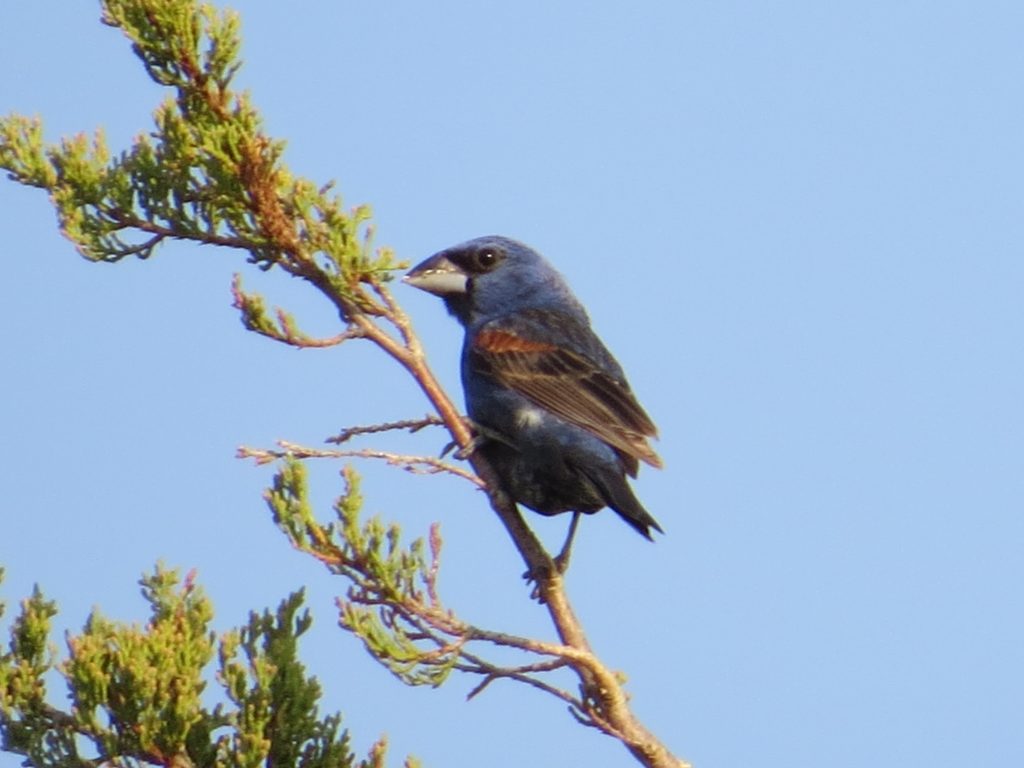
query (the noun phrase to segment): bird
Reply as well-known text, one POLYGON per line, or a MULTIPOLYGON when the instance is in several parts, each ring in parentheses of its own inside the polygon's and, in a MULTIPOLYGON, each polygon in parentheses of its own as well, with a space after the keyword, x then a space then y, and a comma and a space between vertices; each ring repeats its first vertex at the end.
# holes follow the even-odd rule
POLYGON ((652 541, 651 529, 665 533, 656 519, 639 502, 626 477, 635 478, 641 461, 658 469, 664 465, 647 438, 657 437, 657 428, 635 397, 620 365, 592 329, 588 314, 559 272, 537 251, 515 239, 494 235, 469 240, 432 255, 405 274, 404 283, 442 298, 448 311, 466 329, 460 363, 467 412, 476 432, 473 445, 496 472, 502 489, 512 500, 546 517, 571 511, 573 517, 566 542, 555 562, 564 571, 580 515, 611 508, 639 534, 652 541))

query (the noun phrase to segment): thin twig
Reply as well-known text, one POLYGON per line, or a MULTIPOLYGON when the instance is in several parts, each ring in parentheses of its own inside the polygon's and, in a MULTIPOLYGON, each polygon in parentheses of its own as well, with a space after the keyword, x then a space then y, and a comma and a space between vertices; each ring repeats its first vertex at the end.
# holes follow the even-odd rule
POLYGON ((450 474, 468 481, 481 489, 486 489, 485 484, 478 476, 467 470, 431 456, 398 454, 393 452, 373 449, 335 450, 312 448, 281 439, 278 443, 282 450, 264 449, 241 446, 236 450, 236 456, 243 459, 248 458, 254 459, 259 466, 289 457, 298 459, 319 458, 337 459, 342 458, 359 458, 378 459, 416 474, 450 474))
POLYGON ((441 604, 437 590, 437 582, 440 566, 440 556, 442 545, 442 540, 440 534, 440 528, 439 524, 435 522, 430 526, 429 543, 431 558, 429 569, 426 575, 426 584, 432 608, 433 607, 439 607, 441 604))
MULTIPOLYGON (((538 678, 528 675, 500 669, 490 673, 485 673, 484 679, 471 690, 465 697, 468 702, 481 693, 493 682, 502 678, 509 679, 524 683, 556 697, 566 702, 574 709, 579 709, 581 702, 566 691, 551 685, 538 678)), ((456 664, 455 668, 461 671, 474 672, 480 674, 481 670, 456 664)))
POLYGON ((156 234, 143 243, 129 246, 128 244, 124 248, 118 249, 118 253, 121 257, 147 253, 150 252, 165 239, 166 235, 162 234, 156 234))
POLYGON ((372 425, 356 426, 343 429, 338 435, 326 438, 325 442, 332 444, 341 444, 356 436, 394 430, 408 430, 411 434, 429 426, 444 426, 444 421, 437 416, 429 414, 420 419, 409 419, 372 425))
POLYGON ((484 675, 485 679, 468 693, 466 697, 468 701, 480 693, 493 681, 502 678, 514 679, 550 693, 576 707, 583 707, 583 702, 562 689, 557 688, 531 675, 540 672, 549 672, 567 666, 568 662, 564 659, 554 659, 549 661, 515 667, 498 667, 468 652, 462 652, 460 656, 470 662, 469 665, 457 664, 455 668, 471 673, 484 675))
POLYGON ((325 348, 339 345, 346 341, 357 338, 362 338, 364 334, 360 329, 351 326, 341 333, 325 338, 311 337, 296 328, 293 320, 282 309, 276 309, 276 314, 279 325, 283 332, 280 340, 298 348, 325 348))
POLYGON ((431 456, 398 454, 393 452, 371 449, 337 450, 332 451, 312 449, 283 440, 278 443, 287 451, 297 458, 367 458, 385 460, 389 465, 397 466, 416 474, 431 474, 446 473, 465 479, 480 488, 486 487, 481 479, 470 471, 431 456))
POLYGON ((257 250, 260 246, 256 243, 241 237, 224 235, 212 232, 204 232, 191 237, 171 227, 161 225, 149 220, 143 219, 122 209, 109 207, 104 207, 101 212, 121 229, 134 228, 154 235, 161 238, 196 241, 201 243, 250 251, 257 250))

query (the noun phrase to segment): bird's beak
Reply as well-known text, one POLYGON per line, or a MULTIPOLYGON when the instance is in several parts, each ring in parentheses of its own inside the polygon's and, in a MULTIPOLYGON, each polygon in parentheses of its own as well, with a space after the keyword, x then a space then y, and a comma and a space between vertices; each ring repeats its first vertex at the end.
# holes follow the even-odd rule
POLYGON ((467 293, 468 276, 442 252, 427 259, 408 272, 402 281, 412 286, 438 296, 447 296, 467 293))

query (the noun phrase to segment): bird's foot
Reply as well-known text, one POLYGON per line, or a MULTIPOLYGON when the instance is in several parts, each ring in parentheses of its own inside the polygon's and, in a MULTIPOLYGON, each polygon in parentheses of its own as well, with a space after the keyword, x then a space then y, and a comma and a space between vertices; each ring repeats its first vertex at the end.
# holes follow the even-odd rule
POLYGON ((469 459, 479 448, 486 438, 478 433, 473 435, 465 446, 460 446, 455 440, 449 441, 440 453, 440 458, 443 458, 454 450, 453 457, 460 461, 469 459))
POLYGON ((479 434, 475 434, 466 446, 458 448, 454 453, 454 457, 459 460, 467 460, 477 451, 487 438, 479 434))
POLYGON ((461 446, 454 440, 448 443, 441 452, 441 459, 450 452, 455 450, 453 457, 459 460, 468 460, 486 441, 496 439, 497 433, 467 418, 466 422, 470 429, 472 434, 469 442, 465 446, 461 446))
POLYGON ((560 577, 562 572, 553 560, 549 560, 547 563, 532 567, 522 574, 522 578, 532 585, 530 598, 544 605, 547 601, 544 592, 545 587, 550 583, 553 578, 560 577))
POLYGON ((465 447, 460 447, 458 443, 453 440, 446 444, 440 454, 440 458, 443 458, 454 451, 453 457, 459 460, 466 460, 476 451, 479 446, 480 439, 474 436, 465 447))

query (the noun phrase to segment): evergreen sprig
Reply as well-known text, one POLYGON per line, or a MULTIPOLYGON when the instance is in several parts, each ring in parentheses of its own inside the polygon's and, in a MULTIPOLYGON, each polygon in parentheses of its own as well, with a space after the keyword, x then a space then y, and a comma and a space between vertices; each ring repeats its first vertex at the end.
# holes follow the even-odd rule
POLYGON ((150 616, 144 625, 115 622, 94 610, 81 633, 67 636, 68 657, 60 662, 48 640, 56 607, 36 589, 12 623, 7 651, 0 655, 0 744, 4 750, 23 755, 33 766, 153 765, 185 767, 250 768, 269 765, 302 768, 383 767, 387 743, 379 741, 366 759, 357 763, 339 715, 319 715, 320 685, 298 660, 298 640, 313 621, 302 608, 303 592, 292 593, 272 612, 252 613, 244 626, 228 631, 218 640, 210 627, 213 608, 191 574, 182 581, 177 572, 159 566, 140 580, 150 616), (46 680, 55 671, 65 682, 72 705, 64 712, 48 704, 46 680), (210 680, 216 680, 215 691, 206 691, 210 680))
POLYGON ((103 21, 122 30, 153 80, 174 92, 156 110, 154 131, 137 137, 130 148, 113 158, 101 131, 91 140, 83 134, 53 145, 44 142, 41 121, 14 115, 0 120, 0 164, 15 181, 49 190, 63 231, 85 257, 95 261, 116 261, 131 255, 146 259, 168 238, 242 249, 250 261, 267 270, 275 266, 318 285, 331 288, 344 318, 356 311, 378 316, 385 311, 373 292, 399 267, 389 249, 373 249, 368 205, 344 211, 340 199, 307 179, 294 177, 281 161, 285 143, 269 138, 248 96, 232 89, 232 80, 241 64, 238 16, 187 0, 104 0, 103 21))
POLYGON ((290 457, 283 462, 266 497, 275 521, 295 547, 321 561, 331 572, 345 577, 349 583, 345 599, 339 600, 340 624, 361 639, 368 651, 406 684, 440 686, 459 660, 460 640, 448 641, 424 629, 425 617, 443 613, 437 599, 436 584, 440 539, 435 529, 432 541, 432 558, 428 561, 424 541, 420 538, 403 548, 397 524, 386 525, 378 516, 362 522, 359 515, 362 504, 358 475, 351 466, 343 469, 344 491, 335 501, 336 522, 322 525, 315 517, 308 497, 307 472, 303 463, 290 457))
MULTIPOLYGON (((16 115, 0 119, 0 165, 14 181, 48 191, 63 232, 91 261, 115 262, 129 256, 148 258, 168 239, 239 250, 261 270, 278 269, 310 283, 335 307, 344 328, 330 339, 311 338, 283 309, 271 313, 262 297, 245 293, 236 278, 232 294, 246 328, 293 347, 324 347, 359 338, 377 346, 413 378, 435 413, 425 423, 443 423, 472 472, 436 459, 377 450, 327 452, 281 443, 283 451, 242 449, 239 454, 282 464, 266 497, 278 524, 295 546, 350 582, 340 606, 341 625, 358 636, 372 655, 406 683, 438 685, 455 669, 482 676, 471 697, 499 678, 514 679, 565 701, 578 720, 618 739, 644 766, 684 766, 633 716, 620 677, 595 656, 568 600, 561 575, 482 457, 472 452, 471 428, 433 375, 411 323, 387 288, 398 263, 389 249, 372 246, 371 210, 365 204, 346 211, 330 187, 293 175, 283 162, 284 143, 267 135, 248 95, 234 90, 233 79, 241 64, 238 16, 189 0, 101 0, 104 22, 123 31, 151 78, 170 92, 154 114, 154 128, 114 156, 100 131, 47 144, 40 121, 16 115), (348 468, 334 523, 319 524, 309 501, 302 459, 329 455, 383 459, 409 470, 455 474, 481 487, 524 561, 559 640, 552 643, 473 627, 442 605, 436 589, 441 540, 435 527, 428 541, 402 546, 397 528, 375 519, 360 523, 358 477, 348 468), (517 650, 530 658, 512 666, 495 664, 472 650, 480 645, 517 650), (547 682, 550 673, 574 672, 579 694, 547 682)), ((288 600, 275 615, 263 614, 220 644, 221 674, 232 706, 207 709, 201 672, 217 645, 209 631, 209 605, 188 579, 180 590, 175 577, 160 569, 143 584, 154 614, 146 627, 127 627, 94 614, 83 633, 69 639, 70 659, 61 667, 72 684, 75 710, 65 714, 48 706, 43 676, 56 666, 44 643, 54 608, 37 594, 24 603, 9 650, 0 659, 0 724, 4 747, 27 756, 34 765, 91 766, 98 762, 251 766, 269 764, 344 766, 349 752, 334 720, 316 718, 308 707, 320 691, 304 683, 291 650, 307 621, 288 600), (97 757, 79 755, 80 738, 91 742, 97 757), (276 717, 294 718, 296 726, 282 725, 276 717)), ((382 741, 360 765, 379 766, 385 753, 382 741)), ((423 421, 404 420, 351 434, 392 430, 423 421)))

